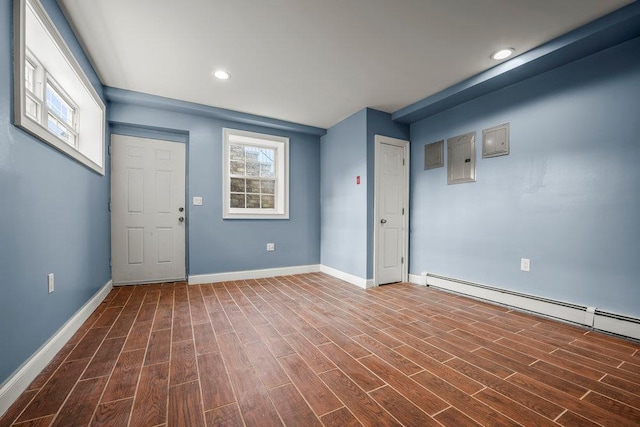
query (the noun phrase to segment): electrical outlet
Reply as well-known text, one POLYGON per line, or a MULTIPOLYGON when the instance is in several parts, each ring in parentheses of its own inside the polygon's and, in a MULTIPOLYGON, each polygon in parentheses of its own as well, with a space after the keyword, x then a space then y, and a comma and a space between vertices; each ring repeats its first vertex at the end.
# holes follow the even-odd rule
POLYGON ((50 273, 48 274, 47 275, 48 289, 48 293, 50 293, 54 292, 54 273, 50 273))
POLYGON ((267 251, 275 251, 275 244, 273 243, 267 243, 267 251))
POLYGON ((530 270, 530 259, 525 258, 521 258, 521 267, 520 265, 521 271, 529 272, 530 270))

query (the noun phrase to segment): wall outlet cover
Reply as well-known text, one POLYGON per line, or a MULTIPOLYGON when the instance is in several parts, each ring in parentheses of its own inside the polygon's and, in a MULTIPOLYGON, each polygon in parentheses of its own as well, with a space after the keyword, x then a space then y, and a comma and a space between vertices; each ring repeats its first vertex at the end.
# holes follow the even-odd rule
POLYGON ((275 244, 273 243, 267 243, 267 251, 275 251, 275 244))
POLYGON ((530 259, 525 258, 521 258, 521 267, 520 265, 521 271, 529 272, 530 270, 530 259))

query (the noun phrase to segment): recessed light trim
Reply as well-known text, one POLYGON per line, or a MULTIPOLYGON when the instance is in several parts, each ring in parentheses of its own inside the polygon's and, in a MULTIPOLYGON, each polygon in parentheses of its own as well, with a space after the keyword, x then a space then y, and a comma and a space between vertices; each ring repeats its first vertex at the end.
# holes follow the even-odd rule
POLYGON ((491 55, 491 58, 495 60, 502 60, 507 58, 511 56, 515 51, 515 49, 511 48, 505 48, 507 49, 502 49, 495 52, 491 55))
POLYGON ((223 70, 217 70, 213 73, 215 77, 221 80, 226 80, 230 79, 231 75, 227 72, 223 70))

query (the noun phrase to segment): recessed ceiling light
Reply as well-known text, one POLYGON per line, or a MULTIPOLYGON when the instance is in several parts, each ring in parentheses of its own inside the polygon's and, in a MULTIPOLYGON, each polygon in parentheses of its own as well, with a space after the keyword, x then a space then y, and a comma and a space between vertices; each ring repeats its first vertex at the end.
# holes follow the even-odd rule
POLYGON ((491 55, 491 58, 495 60, 500 60, 505 59, 512 55, 515 51, 516 50, 512 48, 508 48, 506 49, 502 49, 495 52, 491 55))
POLYGON ((214 76, 219 79, 223 80, 227 80, 231 77, 229 73, 223 70, 218 70, 214 72, 214 76))

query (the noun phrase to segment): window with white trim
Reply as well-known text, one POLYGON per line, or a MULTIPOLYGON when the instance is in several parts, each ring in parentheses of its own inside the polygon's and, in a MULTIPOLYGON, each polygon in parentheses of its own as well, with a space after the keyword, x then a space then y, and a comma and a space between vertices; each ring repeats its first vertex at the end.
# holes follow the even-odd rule
POLYGON ((14 98, 15 106, 14 123, 28 132, 99 173, 104 174, 105 125, 106 121, 104 104, 46 12, 38 0, 15 0, 14 29, 15 33, 14 62, 14 98))
POLYGON ((231 129, 223 129, 223 219, 289 219, 288 208, 289 203, 288 188, 288 154, 289 138, 231 129))

